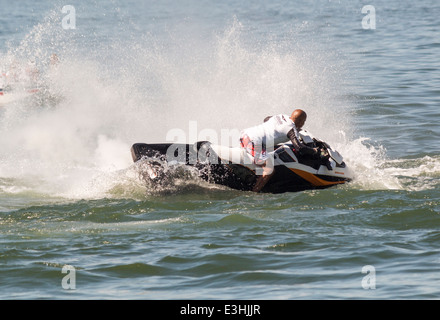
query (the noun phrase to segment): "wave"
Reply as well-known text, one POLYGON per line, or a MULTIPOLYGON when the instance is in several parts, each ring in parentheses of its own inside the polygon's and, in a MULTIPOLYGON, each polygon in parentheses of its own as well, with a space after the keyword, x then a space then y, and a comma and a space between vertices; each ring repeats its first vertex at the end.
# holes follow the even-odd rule
POLYGON ((440 156, 434 156, 424 155, 418 158, 399 159, 388 161, 383 167, 383 171, 388 174, 397 178, 401 182, 405 189, 413 191, 419 191, 436 189, 439 187, 440 167, 440 156))
POLYGON ((419 191, 436 189, 439 185, 438 178, 440 175, 440 157, 436 155, 426 155, 422 154, 417 157, 394 159, 389 159, 387 155, 386 148, 373 142, 368 138, 362 137, 350 141, 346 141, 338 146, 345 158, 348 165, 352 167, 355 174, 355 178, 351 186, 363 190, 402 190, 419 191))

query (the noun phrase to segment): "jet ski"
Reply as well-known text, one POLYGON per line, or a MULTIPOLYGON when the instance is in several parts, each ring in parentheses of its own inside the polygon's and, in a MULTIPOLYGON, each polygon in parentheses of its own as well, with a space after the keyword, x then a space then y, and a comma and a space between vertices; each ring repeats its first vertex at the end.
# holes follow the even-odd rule
MULTIPOLYGON (((193 144, 164 143, 156 144, 135 143, 131 149, 132 158, 135 163, 142 163, 144 172, 152 181, 159 181, 166 178, 166 167, 177 165, 191 167, 200 178, 211 183, 223 185, 238 190, 251 191, 256 182, 260 168, 255 165, 252 158, 242 147, 230 147, 214 144, 208 141, 200 141, 193 144)), ((301 133, 302 142, 312 147, 319 147, 326 157, 314 157, 310 155, 300 155, 290 142, 275 146, 270 162, 273 166, 274 174, 260 192, 269 193, 275 193, 294 192, 313 189, 320 189, 332 187, 349 182, 353 179, 353 174, 344 161, 342 156, 328 144, 314 137, 303 129, 301 133)))

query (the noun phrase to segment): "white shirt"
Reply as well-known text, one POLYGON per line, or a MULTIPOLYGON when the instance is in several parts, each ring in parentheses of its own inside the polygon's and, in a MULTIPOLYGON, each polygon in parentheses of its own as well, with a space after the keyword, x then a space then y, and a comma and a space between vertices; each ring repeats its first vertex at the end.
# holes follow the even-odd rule
POLYGON ((246 134, 249 138, 255 145, 260 146, 265 146, 268 150, 272 149, 275 145, 289 141, 287 134, 290 130, 294 130, 297 137, 299 137, 299 134, 294 122, 287 115, 283 114, 279 114, 273 116, 267 121, 259 125, 243 130, 242 134, 246 134))

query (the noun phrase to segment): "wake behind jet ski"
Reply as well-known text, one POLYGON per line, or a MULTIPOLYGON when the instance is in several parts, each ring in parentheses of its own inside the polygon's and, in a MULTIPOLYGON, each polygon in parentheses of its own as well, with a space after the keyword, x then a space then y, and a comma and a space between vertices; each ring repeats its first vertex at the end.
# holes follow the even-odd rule
MULTIPOLYGON (((158 182, 166 178, 166 167, 183 165, 192 168, 200 178, 210 183, 223 185, 237 190, 252 191, 258 179, 258 166, 254 163, 252 157, 241 147, 229 147, 212 144, 207 141, 201 141, 193 144, 172 144, 168 143, 154 144, 137 143, 132 146, 131 151, 134 162, 144 164, 142 167, 150 180, 158 182)), ((270 179, 260 191, 267 193, 277 193, 301 191, 311 189, 321 189, 331 187, 348 182, 353 179, 353 175, 340 154, 326 143, 315 138, 306 131, 301 131, 301 138, 306 145, 313 148, 317 148, 328 153, 330 157, 324 161, 320 158, 309 155, 300 155, 295 149, 292 143, 286 143, 277 145, 273 154, 273 173, 270 179)))

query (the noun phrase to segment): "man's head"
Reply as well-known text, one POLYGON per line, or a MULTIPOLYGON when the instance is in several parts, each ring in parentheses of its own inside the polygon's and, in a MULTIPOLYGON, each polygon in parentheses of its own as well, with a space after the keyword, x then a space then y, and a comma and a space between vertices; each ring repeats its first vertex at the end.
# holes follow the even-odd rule
POLYGON ((300 130, 303 126, 307 118, 307 114, 302 110, 301 109, 297 109, 293 111, 290 118, 295 124, 298 130, 300 130))

